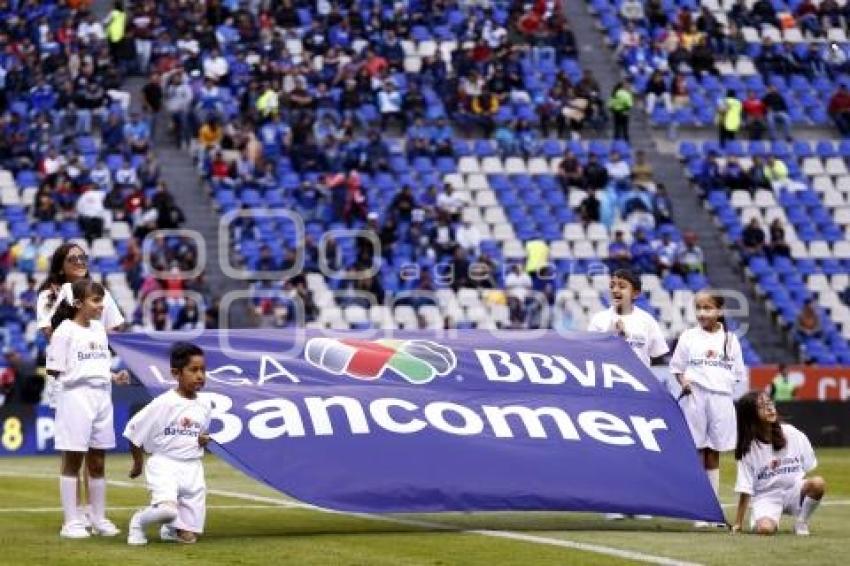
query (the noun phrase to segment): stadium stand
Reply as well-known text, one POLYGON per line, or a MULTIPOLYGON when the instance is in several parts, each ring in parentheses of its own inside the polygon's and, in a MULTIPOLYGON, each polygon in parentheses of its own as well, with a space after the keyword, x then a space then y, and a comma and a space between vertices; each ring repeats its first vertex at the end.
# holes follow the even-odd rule
POLYGON ((835 119, 833 97, 840 87, 847 84, 847 6, 820 5, 809 0, 750 1, 714 0, 703 2, 688 0, 638 2, 634 1, 592 0, 589 4, 623 68, 635 82, 637 91, 647 96, 647 110, 655 125, 705 126, 714 124, 716 101, 732 90, 741 101, 750 96, 764 99, 770 86, 776 88, 792 125, 830 125, 835 119))
MULTIPOLYGON (((47 0, 15 4, 2 14, 0 69, 3 77, 0 101, 0 207, 0 265, 4 290, 2 347, 23 351, 33 346, 39 351, 44 344, 35 327, 32 294, 45 276, 48 260, 62 241, 75 241, 90 255, 90 274, 107 285, 132 325, 158 328, 190 326, 192 308, 168 293, 184 284, 145 270, 142 256, 149 255, 154 269, 164 272, 192 265, 196 251, 180 237, 153 242, 152 250, 140 249, 145 235, 156 228, 177 228, 183 219, 167 188, 159 180, 159 166, 151 144, 150 125, 139 113, 130 111, 130 94, 122 87, 126 72, 134 69, 122 62, 119 51, 108 40, 103 24, 89 10, 47 0), (167 288, 152 310, 168 314, 157 322, 141 311, 142 298, 163 284, 167 288)), ((205 292, 202 277, 186 283, 205 292)))
POLYGON ((706 206, 710 207, 729 244, 737 246, 739 258, 751 282, 765 299, 780 328, 788 332, 798 346, 804 360, 821 364, 849 363, 850 358, 847 340, 850 336, 850 311, 846 302, 850 253, 845 235, 848 224, 848 195, 850 179, 845 161, 850 147, 846 141, 835 143, 823 140, 813 144, 803 141, 792 143, 730 142, 724 150, 711 141, 700 145, 689 142, 680 143, 679 153, 688 175, 704 196, 706 206))
MULTIPOLYGON (((535 327, 553 325, 583 329, 589 313, 604 306, 605 282, 601 275, 611 264, 635 266, 643 270, 653 309, 657 307, 671 339, 684 328, 693 291, 706 285, 697 259, 694 270, 682 266, 690 248, 678 245, 682 234, 670 223, 663 196, 649 179, 633 186, 628 169, 632 150, 622 142, 565 143, 547 136, 547 122, 523 100, 540 98, 534 87, 541 67, 550 85, 558 81, 556 67, 569 71, 566 80, 593 84, 592 75, 583 75, 568 51, 560 55, 552 47, 532 47, 520 61, 543 63, 536 72, 524 72, 525 92, 513 92, 511 106, 501 105, 491 124, 476 114, 475 94, 467 103, 431 96, 442 92, 420 68, 426 110, 412 119, 403 139, 387 136, 393 130, 374 130, 394 120, 380 116, 380 103, 347 107, 346 87, 325 89, 322 73, 296 68, 304 77, 286 77, 280 90, 241 77, 242 60, 253 56, 261 72, 266 60, 241 42, 229 57, 230 81, 227 90, 203 77, 208 59, 182 61, 199 92, 217 92, 189 119, 200 126, 196 146, 202 172, 222 214, 261 206, 297 210, 306 218, 306 278, 255 282, 257 312, 279 325, 294 324, 299 302, 309 325, 336 328, 397 327, 535 327), (340 270, 363 271, 374 266, 369 247, 353 240, 321 242, 327 229, 364 228, 382 243, 384 255, 374 275, 352 284, 317 273, 320 260, 340 270), (529 249, 543 241, 556 273, 527 275, 529 249), (452 126, 494 137, 451 140, 452 126), (540 290, 551 314, 525 299, 540 290), (588 171, 601 170, 601 180, 585 180, 584 168, 591 161, 588 171), (434 291, 438 300, 416 299, 416 291, 434 291), (587 185, 599 190, 601 201, 588 198, 587 185), (357 295, 360 290, 374 294, 379 305, 357 295), (626 158, 612 167, 608 161, 616 152, 626 158), (326 100, 336 89, 339 103, 326 100), (560 169, 564 156, 571 168, 560 169)), ((464 75, 464 50, 453 51, 458 37, 480 42, 486 40, 486 25, 465 31, 453 10, 438 16, 456 20, 449 37, 437 26, 428 33, 444 39, 436 51, 421 30, 396 30, 386 39, 370 36, 345 54, 367 70, 374 57, 393 58, 387 45, 400 36, 410 58, 428 60, 432 52, 444 58, 437 65, 455 70, 445 78, 463 94, 477 79, 472 69, 464 75)), ((243 267, 257 272, 286 270, 295 263, 296 228, 289 221, 256 217, 237 220, 232 235, 243 267)), ((310 34, 334 19, 304 8, 295 19, 283 8, 274 15, 276 23, 300 29, 300 41, 285 39, 285 58, 316 61, 316 52, 326 55, 334 46, 313 46, 310 34)), ((509 26, 495 35, 523 33, 522 20, 544 6, 523 14, 514 5, 506 19, 496 13, 494 20, 509 26)), ((349 85, 369 97, 381 101, 385 79, 349 85)), ((599 87, 585 89, 589 97, 581 106, 593 116, 599 87)), ((481 8, 466 4, 462 13, 480 20, 481 8)), ((408 84, 415 74, 395 72, 395 83, 408 84)), ((575 118, 560 127, 560 134, 583 123, 575 118)), ((395 59, 409 71, 420 63, 395 59)), ((346 27, 354 13, 349 11, 337 25, 346 27)), ((224 23, 218 35, 230 33, 224 23)))
MULTIPOLYGON (((158 186, 149 117, 134 116, 120 86, 126 74, 146 75, 162 89, 162 105, 174 140, 192 153, 220 215, 246 210, 295 210, 305 219, 306 276, 287 279, 273 275, 297 264, 298 229, 290 221, 247 214, 230 227, 234 263, 254 274, 255 310, 267 325, 296 324, 299 308, 309 326, 340 328, 399 327, 585 327, 588 314, 605 306, 604 271, 626 265, 642 271, 647 298, 643 306, 657 313, 670 340, 692 321, 692 293, 708 285, 698 241, 676 229, 669 201, 640 156, 625 142, 580 141, 584 134, 605 128, 608 116, 593 73, 580 67, 574 38, 557 2, 410 2, 406 19, 395 8, 364 0, 342 4, 297 1, 260 6, 198 2, 179 15, 176 3, 135 2, 130 9, 129 41, 109 49, 101 26, 88 15, 41 2, 51 28, 35 48, 50 63, 54 36, 79 44, 83 75, 88 52, 100 66, 83 85, 67 61, 57 65, 73 79, 65 87, 62 73, 50 74, 50 82, 21 71, 21 57, 5 57, 5 131, 21 131, 29 118, 53 135, 33 150, 11 144, 0 181, 3 212, 0 234, 7 264, 6 288, 23 290, 43 276, 44 260, 59 238, 81 238, 94 259, 91 271, 105 280, 136 325, 159 329, 201 326, 211 293, 202 276, 185 286, 176 278, 141 271, 141 257, 148 252, 162 272, 190 268, 197 252, 186 238, 155 239, 142 251, 140 241, 148 230, 181 224, 167 188, 158 186), (103 229, 72 212, 79 188, 72 178, 64 184, 68 167, 103 180, 107 218, 103 229), (360 238, 327 238, 327 230, 363 229, 381 243, 381 258, 360 238), (112 96, 104 106, 62 105, 62 98, 96 100, 95 86, 104 81, 112 96), (56 168, 55 201, 44 195, 45 165, 56 168), (144 314, 138 303, 153 291, 164 295, 144 314), (177 297, 183 288, 201 293, 202 305, 177 297), (352 284, 341 275, 375 271, 352 284), (436 300, 416 299, 416 291, 434 291, 436 300), (338 276, 323 277, 319 264, 334 268, 338 276), (37 238, 19 240, 32 227, 37 238), (541 258, 553 268, 537 272, 541 258), (158 201, 167 211, 155 217, 158 201), (371 291, 379 304, 362 298, 371 291)), ((731 86, 760 94, 773 84, 787 95, 792 123, 827 123, 828 97, 839 82, 831 67, 823 75, 804 76, 775 69, 761 76, 759 39, 721 44, 736 74, 718 62, 719 75, 692 69, 678 80, 693 109, 669 112, 663 96, 651 112, 654 123, 713 124, 715 104, 707 104, 731 86)), ((643 17, 629 11, 642 3, 597 1, 591 4, 614 46, 631 33, 663 41, 696 5, 663 3, 664 23, 649 1, 643 17)), ((642 41, 619 51, 624 65, 642 91, 650 67, 662 70, 665 87, 670 81, 670 56, 642 41)), ((32 324, 9 337, 20 348, 33 339, 32 324)), ((14 298, 15 318, 28 322, 25 300, 14 298)), ((835 240, 841 215, 819 226, 835 240)), ((706 6, 721 22, 732 18, 719 6, 706 6)), ((759 359, 746 339, 743 344, 748 364, 759 359)), ((28 17, 22 37, 40 29, 28 17)), ((805 46, 815 29, 808 28, 798 44, 805 46)), ((823 31, 841 45, 836 28, 823 31)), ((706 26, 706 10, 693 25, 706 26)))

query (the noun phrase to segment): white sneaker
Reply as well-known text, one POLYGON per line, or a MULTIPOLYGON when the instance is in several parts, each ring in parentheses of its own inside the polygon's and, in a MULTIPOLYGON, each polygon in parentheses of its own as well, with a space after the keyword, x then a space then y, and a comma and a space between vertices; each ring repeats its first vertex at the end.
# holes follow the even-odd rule
POLYGON ((606 520, 623 520, 627 517, 623 514, 617 513, 608 513, 604 515, 604 516, 606 520))
POLYGON ((92 525, 92 534, 101 536, 110 537, 118 535, 121 532, 119 528, 107 518, 104 518, 92 525))
POLYGON ((168 542, 179 542, 180 539, 177 535, 175 528, 168 524, 162 524, 160 531, 160 540, 168 542))
POLYGON ((807 522, 801 520, 797 520, 794 527, 794 531, 797 536, 810 536, 809 526, 808 526, 807 522))
POLYGON ((90 507, 86 505, 77 507, 77 514, 78 520, 82 523, 85 528, 91 528, 92 524, 90 512, 90 507))
POLYGON ((652 520, 654 517, 650 515, 640 514, 636 515, 634 515, 633 518, 639 520, 652 520))
POLYGON ((83 524, 78 520, 73 521, 63 525, 60 531, 60 537, 72 539, 81 539, 90 537, 90 534, 83 524))
POLYGON ((128 529, 127 543, 130 545, 144 545, 148 543, 143 530, 139 516, 141 514, 141 510, 135 513, 131 518, 128 529))

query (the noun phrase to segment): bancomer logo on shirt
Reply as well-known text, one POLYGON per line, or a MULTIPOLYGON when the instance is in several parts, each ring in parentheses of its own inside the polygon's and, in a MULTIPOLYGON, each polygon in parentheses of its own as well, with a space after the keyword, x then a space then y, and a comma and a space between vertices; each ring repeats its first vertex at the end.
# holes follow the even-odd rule
POLYGON ((605 403, 604 394, 625 391, 649 394, 647 386, 618 364, 590 360, 574 361, 564 356, 490 349, 472 350, 480 381, 466 367, 467 376, 452 375, 459 363, 452 348, 427 340, 383 340, 374 341, 324 338, 309 339, 303 354, 308 367, 302 363, 296 372, 271 355, 260 356, 258 378, 247 377, 244 362, 215 368, 207 372, 209 389, 205 394, 212 403, 212 439, 224 445, 246 434, 260 440, 348 435, 440 433, 453 436, 481 436, 491 439, 546 439, 572 442, 593 441, 616 447, 635 447, 659 453, 667 424, 662 418, 639 415, 641 404, 630 405, 622 417, 606 411, 593 409, 570 412, 557 405, 557 395, 580 393, 590 406, 605 403), (375 384, 375 388, 341 389, 349 394, 317 394, 328 387, 310 380, 309 373, 318 371, 375 384), (527 385, 520 401, 500 402, 500 394, 511 394, 504 384, 528 382, 540 387, 541 397, 529 402, 527 385), (439 378, 460 381, 475 379, 474 389, 441 387, 439 378), (282 380, 288 386, 286 397, 257 394, 264 387, 280 385, 282 380), (309 393, 299 395, 293 385, 318 386, 309 393), (501 383, 500 393, 487 389, 486 384, 501 383), (441 391, 455 400, 433 400, 441 391), (409 384, 409 398, 398 385, 409 384))
POLYGON ((110 354, 107 347, 101 344, 97 344, 96 342, 90 342, 88 345, 89 351, 77 351, 77 361, 96 360, 110 359, 110 354))
POLYGON ((802 462, 799 456, 794 457, 776 458, 771 461, 770 465, 764 467, 757 473, 757 480, 768 480, 774 477, 785 474, 794 474, 802 472, 802 462))
POLYGON ((188 417, 182 417, 177 425, 178 426, 166 426, 162 433, 166 436, 189 436, 196 437, 200 435, 201 431, 201 424, 188 417))
POLYGON ((733 367, 733 359, 729 356, 725 355, 721 355, 717 352, 713 350, 708 350, 705 354, 703 358, 692 358, 687 364, 692 367, 719 367, 731 371, 733 367))

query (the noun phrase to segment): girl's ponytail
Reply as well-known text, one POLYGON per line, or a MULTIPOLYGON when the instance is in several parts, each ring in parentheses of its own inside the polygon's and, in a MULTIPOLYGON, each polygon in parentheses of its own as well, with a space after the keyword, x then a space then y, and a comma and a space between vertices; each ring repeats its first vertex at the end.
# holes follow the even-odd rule
POLYGON ((723 325, 724 333, 724 341, 721 356, 721 361, 728 361, 730 357, 728 350, 729 344, 729 337, 730 331, 727 324, 727 320, 725 314, 723 314, 718 317, 718 322, 723 325))
POLYGON ((54 331, 66 320, 75 318, 79 308, 73 305, 77 301, 82 301, 91 295, 98 295, 102 297, 105 295, 105 289, 101 284, 90 279, 81 279, 72 284, 65 284, 58 294, 60 302, 51 320, 51 325, 54 331))

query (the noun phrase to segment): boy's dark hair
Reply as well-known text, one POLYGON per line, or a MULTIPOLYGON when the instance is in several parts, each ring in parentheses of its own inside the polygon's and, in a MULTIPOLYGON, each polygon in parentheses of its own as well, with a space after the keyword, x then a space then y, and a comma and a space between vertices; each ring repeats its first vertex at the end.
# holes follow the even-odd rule
POLYGON ((611 278, 619 278, 627 281, 633 287, 636 292, 641 292, 642 288, 641 278, 631 270, 627 269, 617 269, 612 273, 611 278))
MULTIPOLYGON (((106 292, 104 287, 99 283, 90 279, 80 279, 72 284, 71 288, 72 292, 72 301, 82 301, 91 296, 97 296, 104 297, 106 292)), ((64 300, 57 308, 51 319, 51 325, 54 331, 66 320, 75 318, 78 308, 64 300)))
POLYGON ((170 348, 170 365, 171 369, 182 370, 189 364, 191 357, 196 356, 204 356, 203 350, 199 347, 193 344, 186 342, 177 342, 170 348))

